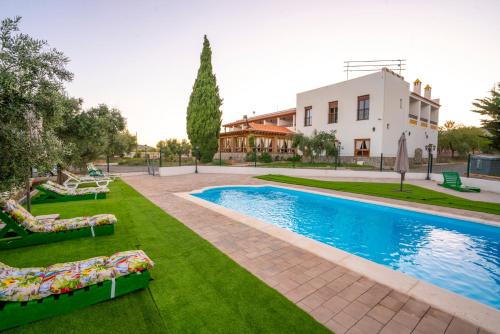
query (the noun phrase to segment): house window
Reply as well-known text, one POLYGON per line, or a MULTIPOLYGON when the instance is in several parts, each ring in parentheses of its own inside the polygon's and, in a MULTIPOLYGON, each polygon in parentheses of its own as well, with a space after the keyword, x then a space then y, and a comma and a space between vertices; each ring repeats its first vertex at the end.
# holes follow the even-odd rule
POLYGON ((403 100, 404 99, 400 98, 400 109, 403 109, 403 100))
POLYGON ((337 123, 338 121, 338 101, 331 101, 333 102, 329 102, 328 120, 328 124, 337 123))
POLYGON ((304 124, 304 126, 311 126, 312 124, 312 106, 307 106, 309 107, 305 107, 304 124))
POLYGON ((369 118, 369 95, 366 95, 362 96, 358 96, 358 105, 357 116, 357 120, 368 120, 369 118))
POLYGON ((365 157, 369 157, 370 155, 370 139, 355 139, 354 144, 354 153, 355 157, 363 158, 365 157))

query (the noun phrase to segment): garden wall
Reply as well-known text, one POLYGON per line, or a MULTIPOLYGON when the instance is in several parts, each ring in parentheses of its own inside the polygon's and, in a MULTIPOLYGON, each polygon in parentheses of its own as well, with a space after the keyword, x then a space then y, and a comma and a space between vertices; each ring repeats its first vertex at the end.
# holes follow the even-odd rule
MULTIPOLYGON (((254 175, 277 174, 302 177, 329 177, 352 178, 379 178, 400 180, 400 174, 393 172, 367 171, 359 170, 344 170, 322 169, 280 168, 250 167, 206 166, 198 166, 198 173, 228 174, 254 175)), ((500 193, 500 181, 471 178, 462 177, 462 182, 468 186, 479 187, 484 191, 488 191, 500 193)), ((163 167, 159 168, 160 176, 173 176, 177 175, 190 174, 195 172, 195 166, 182 166, 180 167, 163 167)), ((423 180, 426 178, 426 173, 406 173, 406 179, 423 180)), ((430 174, 433 181, 442 182, 442 174, 430 174)))

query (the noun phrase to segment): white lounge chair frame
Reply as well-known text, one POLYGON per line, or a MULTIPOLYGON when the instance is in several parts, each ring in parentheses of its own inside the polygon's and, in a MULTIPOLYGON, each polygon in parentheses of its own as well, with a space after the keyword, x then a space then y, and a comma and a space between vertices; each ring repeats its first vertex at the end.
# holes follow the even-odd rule
POLYGON ((67 171, 63 171, 63 172, 67 177, 67 178, 63 184, 65 186, 69 188, 78 188, 81 184, 85 184, 94 183, 99 187, 107 187, 109 183, 113 181, 113 179, 105 177, 80 176, 78 176, 72 173, 67 171))

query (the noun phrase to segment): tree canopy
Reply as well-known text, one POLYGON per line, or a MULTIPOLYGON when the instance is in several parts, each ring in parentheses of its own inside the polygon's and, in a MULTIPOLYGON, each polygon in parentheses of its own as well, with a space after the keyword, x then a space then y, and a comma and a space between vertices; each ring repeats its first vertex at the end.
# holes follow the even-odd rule
POLYGON ((222 100, 219 95, 219 89, 216 82, 216 77, 213 71, 211 60, 212 53, 209 42, 205 34, 204 39, 202 52, 200 58, 200 65, 190 98, 187 110, 187 131, 188 137, 193 147, 198 147, 202 162, 207 162, 211 161, 218 148, 218 139, 220 131, 222 114, 220 108, 222 104, 222 100))
POLYGON ((191 144, 185 139, 179 140, 175 138, 171 138, 164 141, 158 142, 157 147, 161 149, 167 159, 172 160, 183 155, 188 155, 191 150, 191 144))
POLYGON ((448 121, 439 129, 438 136, 438 148, 440 152, 445 151, 451 151, 451 157, 455 157, 455 153, 457 153, 461 156, 464 156, 469 153, 480 152, 486 152, 489 150, 491 142, 488 137, 486 131, 482 128, 470 126, 457 125, 452 121, 448 121))
POLYGON ((86 111, 81 110, 81 103, 65 115, 65 120, 57 130, 59 136, 64 139, 65 143, 70 147, 70 151, 65 154, 65 164, 71 165, 81 166, 102 156, 109 158, 116 155, 122 155, 132 149, 136 141, 135 136, 131 135, 126 129, 126 120, 118 109, 101 104, 86 111))
POLYGON ((317 158, 321 156, 332 157, 336 156, 337 152, 336 138, 335 131, 333 130, 329 132, 323 131, 318 132, 315 130, 311 136, 306 136, 300 133, 294 135, 292 139, 292 146, 298 149, 302 153, 304 157, 309 157, 312 163, 316 157, 317 158))
POLYGON ((491 145, 493 149, 500 151, 500 83, 499 83, 490 91, 491 97, 487 97, 480 99, 476 99, 473 104, 476 109, 473 109, 472 111, 480 114, 488 117, 481 120, 482 127, 487 131, 487 135, 491 140, 491 145))
POLYGON ((62 52, 48 46, 46 41, 38 40, 19 32, 20 17, 3 19, 0 25, 0 150, 2 153, 0 167, 0 191, 9 190, 26 182, 30 176, 31 167, 36 167, 40 169, 50 169, 61 159, 64 149, 62 142, 56 135, 55 128, 61 123, 67 108, 71 108, 72 103, 66 95, 63 84, 72 80, 73 74, 65 68, 69 60, 62 52))

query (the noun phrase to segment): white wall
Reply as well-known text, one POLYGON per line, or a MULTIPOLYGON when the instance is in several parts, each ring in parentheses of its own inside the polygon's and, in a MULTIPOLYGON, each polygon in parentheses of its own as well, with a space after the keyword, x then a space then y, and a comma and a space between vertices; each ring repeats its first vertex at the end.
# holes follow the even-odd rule
MULTIPOLYGON (((396 181, 400 179, 400 174, 393 172, 363 171, 349 170, 315 169, 285 168, 238 167, 217 166, 198 166, 199 173, 226 174, 255 175, 276 174, 292 176, 311 177, 335 177, 358 178, 376 178, 393 179, 396 181)), ((500 181, 487 180, 461 177, 463 184, 469 186, 478 187, 485 191, 500 193, 500 181)), ((190 174, 195 173, 195 166, 183 166, 179 167, 160 167, 159 172, 160 176, 170 176, 190 174)), ((424 180, 426 177, 426 173, 406 173, 406 180, 424 180)), ((431 174, 431 179, 440 183, 442 182, 442 174, 431 174)))
MULTIPOLYGON (((397 153, 398 141, 401 135, 405 130, 408 122, 409 104, 409 84, 401 78, 389 72, 382 71, 385 73, 384 98, 384 109, 382 125, 382 137, 383 153, 385 157, 395 157, 397 153), (402 108, 400 104, 400 99, 403 99, 402 108)), ((413 137, 406 135, 408 142, 414 139, 413 137)), ((409 156, 413 158, 413 151, 408 150, 409 156)))
POLYGON ((159 168, 159 172, 160 176, 171 176, 180 175, 191 174, 195 172, 195 166, 178 166, 174 167, 161 167, 159 168))
MULTIPOLYGON (((349 170, 317 169, 284 168, 244 167, 198 166, 198 168, 200 173, 232 174, 249 175, 255 175, 276 174, 292 176, 329 177, 373 178, 400 179, 400 174, 393 172, 363 171, 349 170)), ((406 173, 406 179, 425 179, 426 175, 425 173, 406 173)))
POLYGON ((370 150, 372 156, 376 156, 380 155, 382 145, 381 140, 380 131, 382 127, 383 103, 383 72, 378 72, 369 75, 345 81, 332 85, 300 93, 297 94, 296 113, 296 117, 297 131, 310 136, 316 128, 317 131, 325 131, 336 130, 338 138, 342 144, 341 156, 354 156, 354 139, 360 139, 369 138, 371 147, 370 150), (366 95, 370 94, 370 105, 369 120, 357 120, 357 101, 358 96, 366 95), (338 101, 338 123, 328 124, 328 103, 332 101, 338 101), (312 126, 304 127, 304 108, 308 106, 312 106, 312 126), (373 127, 377 128, 375 132, 371 131, 373 127))
MULTIPOLYGON (((413 157, 416 148, 420 148, 425 151, 424 147, 430 143, 437 145, 437 130, 431 129, 429 124, 426 128, 420 127, 420 120, 417 125, 410 125, 408 116, 410 105, 410 84, 400 77, 391 72, 383 70, 378 72, 346 81, 297 94, 296 110, 297 124, 297 131, 310 136, 315 129, 321 131, 336 130, 338 140, 342 143, 341 156, 354 156, 354 139, 370 138, 370 157, 379 157, 382 152, 387 157, 394 157, 397 152, 397 142, 402 133, 406 131, 409 157, 413 157), (357 121, 357 96, 370 94, 370 111, 369 120, 357 121), (339 112, 338 123, 328 124, 328 105, 329 101, 338 101, 339 112), (304 109, 308 106, 312 106, 312 126, 304 127, 304 109), (403 108, 399 106, 401 97, 403 101, 403 108)), ((419 109, 422 103, 418 102, 411 107, 419 109)), ((430 119, 429 110, 423 117, 430 119)), ((414 114, 419 115, 421 110, 417 110, 414 114)))

